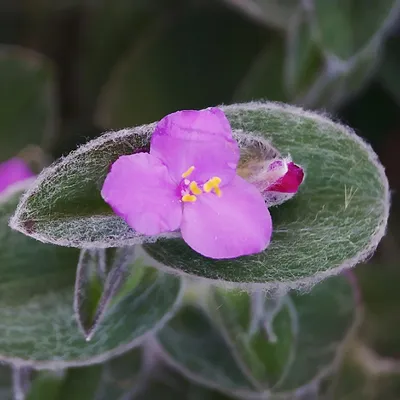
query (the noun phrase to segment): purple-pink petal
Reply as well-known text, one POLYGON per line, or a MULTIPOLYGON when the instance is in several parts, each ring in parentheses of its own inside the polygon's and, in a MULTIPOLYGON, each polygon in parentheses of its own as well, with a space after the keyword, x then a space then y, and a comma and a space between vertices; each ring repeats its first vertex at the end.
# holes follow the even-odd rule
POLYGON ((232 136, 229 123, 222 111, 216 108, 206 109, 207 110, 195 111, 190 110, 176 112, 165 117, 158 123, 151 139, 150 153, 161 160, 167 167, 171 177, 178 185, 183 175, 191 167, 195 167, 189 179, 203 183, 215 176, 220 177, 224 186, 234 178, 240 155, 239 148, 232 136))
POLYGON ((13 184, 26 179, 34 176, 34 175, 26 163, 22 159, 16 158, 12 158, 0 164, 0 192, 3 192, 9 186, 13 184))
POLYGON ((212 193, 199 195, 195 203, 184 203, 183 216, 181 227, 182 236, 186 243, 195 251, 207 257, 218 259, 233 258, 258 253, 264 250, 270 242, 272 231, 272 223, 270 214, 260 193, 254 186, 238 176, 236 176, 229 185, 222 189, 222 196, 219 197, 212 193))
POLYGON ((184 110, 175 112, 168 115, 161 119, 156 126, 154 134, 157 135, 166 135, 182 139, 186 139, 189 132, 195 132, 200 135, 214 135, 212 136, 228 139, 232 139, 232 134, 230 124, 222 110, 216 107, 213 107, 202 110, 184 110))
POLYGON ((165 232, 177 230, 180 225, 182 217, 182 208, 180 200, 176 192, 176 186, 169 176, 166 166, 158 159, 147 153, 138 153, 132 155, 122 156, 112 165, 111 170, 107 176, 101 192, 103 198, 113 209, 115 213, 123 218, 135 231, 147 235, 155 235, 165 232))

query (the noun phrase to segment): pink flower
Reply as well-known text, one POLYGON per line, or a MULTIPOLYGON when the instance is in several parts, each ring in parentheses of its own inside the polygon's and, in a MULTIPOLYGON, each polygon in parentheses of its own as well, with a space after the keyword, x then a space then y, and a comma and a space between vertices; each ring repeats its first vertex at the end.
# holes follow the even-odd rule
POLYGON ((147 235, 155 235, 180 229, 183 240, 194 250, 207 257, 219 259, 230 258, 262 252, 269 244, 272 232, 272 224, 270 214, 262 196, 257 188, 237 175, 236 170, 240 155, 238 145, 232 137, 230 125, 223 112, 216 107, 200 111, 185 110, 171 114, 162 119, 157 125, 151 139, 150 153, 140 153, 122 156, 113 164, 102 188, 102 197, 135 231, 147 235))
POLYGON ((283 203, 295 195, 304 179, 304 172, 302 168, 294 163, 289 159, 273 159, 259 172, 250 180, 259 190, 262 194, 266 202, 269 207, 283 203))
POLYGON ((0 164, 0 193, 7 189, 10 185, 31 177, 34 175, 27 165, 22 159, 18 158, 12 158, 0 164))

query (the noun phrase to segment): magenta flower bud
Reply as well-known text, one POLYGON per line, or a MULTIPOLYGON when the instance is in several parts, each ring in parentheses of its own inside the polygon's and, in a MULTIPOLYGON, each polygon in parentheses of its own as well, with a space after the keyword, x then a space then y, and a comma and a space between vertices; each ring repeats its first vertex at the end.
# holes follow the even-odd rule
POLYGON ((31 177, 34 175, 26 163, 22 159, 14 157, 0 164, 0 192, 4 192, 9 186, 13 184, 31 177))
POLYGON ((268 206, 274 206, 282 203, 293 197, 297 192, 304 179, 304 172, 302 168, 291 161, 291 159, 275 159, 266 162, 267 165, 250 178, 249 179, 261 192, 268 206))

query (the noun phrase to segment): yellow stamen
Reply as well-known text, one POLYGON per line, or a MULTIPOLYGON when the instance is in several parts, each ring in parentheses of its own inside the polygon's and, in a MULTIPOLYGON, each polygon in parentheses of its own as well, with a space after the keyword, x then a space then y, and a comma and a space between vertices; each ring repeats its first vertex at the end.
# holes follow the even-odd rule
POLYGON ((214 189, 215 193, 218 197, 221 197, 222 196, 222 192, 220 188, 219 187, 215 187, 214 189))
POLYGON ((212 180, 215 185, 219 185, 221 182, 222 181, 221 178, 217 177, 213 177, 212 180))
POLYGON ((190 191, 195 195, 199 195, 202 194, 202 190, 200 189, 195 181, 192 181, 189 186, 190 191))
POLYGON ((197 197, 193 195, 185 194, 187 195, 182 196, 182 201, 185 202, 195 202, 197 199, 197 197))
POLYGON ((203 185, 203 187, 204 191, 208 193, 212 190, 219 189, 219 185, 221 182, 221 178, 217 177, 213 177, 203 185))
POLYGON ((191 174, 195 168, 194 166, 191 166, 187 171, 182 174, 182 178, 186 178, 191 175, 191 174))
POLYGON ((209 181, 207 182, 203 185, 204 192, 205 191, 207 193, 209 193, 213 188, 213 186, 211 182, 209 181))

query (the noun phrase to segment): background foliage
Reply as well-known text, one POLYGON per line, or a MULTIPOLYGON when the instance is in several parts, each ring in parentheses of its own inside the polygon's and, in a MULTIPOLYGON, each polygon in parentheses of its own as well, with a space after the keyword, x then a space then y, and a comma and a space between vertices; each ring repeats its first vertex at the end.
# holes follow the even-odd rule
POLYGON ((113 399, 217 399, 244 398, 318 400, 398 399, 400 395, 400 300, 397 288, 399 277, 399 229, 398 168, 400 92, 400 35, 399 2, 394 0, 218 0, 211 1, 184 0, 59 0, 2 1, 0 8, 0 161, 19 154, 38 172, 57 158, 105 131, 151 122, 174 110, 262 99, 285 102, 328 112, 353 128, 373 145, 384 165, 392 188, 392 212, 388 231, 372 261, 356 267, 351 274, 326 279, 307 293, 247 293, 180 278, 150 267, 147 257, 137 257, 135 263, 125 263, 123 248, 118 254, 110 250, 81 254, 76 250, 44 244, 9 230, 6 222, 14 210, 20 191, 1 197, 0 336, 0 399, 86 400, 113 399), (77 262, 83 286, 73 288, 77 262))

